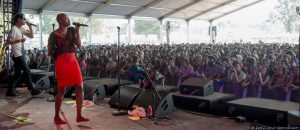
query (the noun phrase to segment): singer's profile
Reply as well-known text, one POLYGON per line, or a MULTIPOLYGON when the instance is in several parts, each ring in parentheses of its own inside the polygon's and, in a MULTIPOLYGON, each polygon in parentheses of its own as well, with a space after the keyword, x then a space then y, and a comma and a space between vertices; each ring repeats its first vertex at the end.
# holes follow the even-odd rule
POLYGON ((58 88, 58 90, 55 99, 55 109, 54 124, 65 124, 66 122, 60 118, 59 113, 61 109, 62 98, 64 94, 66 86, 75 86, 77 110, 77 115, 76 122, 85 122, 90 120, 85 118, 81 115, 83 99, 82 77, 76 56, 74 51, 76 45, 80 50, 81 44, 79 30, 80 26, 75 24, 75 28, 70 26, 70 21, 67 15, 63 13, 57 14, 56 20, 59 24, 59 28, 51 33, 48 40, 48 52, 51 57, 55 60, 55 70, 58 88), (72 29, 74 31, 68 31, 72 29), (53 47, 56 46, 56 48, 53 47))

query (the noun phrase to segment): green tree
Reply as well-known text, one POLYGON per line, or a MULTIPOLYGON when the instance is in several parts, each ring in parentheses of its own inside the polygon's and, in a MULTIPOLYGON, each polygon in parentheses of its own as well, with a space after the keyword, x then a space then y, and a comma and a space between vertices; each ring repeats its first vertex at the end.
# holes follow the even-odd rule
POLYGON ((56 21, 56 15, 49 15, 43 14, 42 17, 42 33, 46 34, 50 34, 53 30, 53 28, 52 24, 54 24, 56 29, 58 26, 57 22, 56 21))
POLYGON ((101 19, 92 19, 91 24, 92 29, 92 33, 96 35, 100 35, 102 32, 101 28, 103 25, 103 21, 102 23, 101 19))
MULTIPOLYGON (((33 21, 36 19, 38 19, 38 15, 32 14, 25 14, 27 15, 26 17, 30 22, 37 23, 33 21)), ((39 27, 35 27, 34 29, 33 27, 33 32, 36 33, 39 31, 39 27)))
MULTIPOLYGON (((151 34, 153 34, 157 35, 158 39, 160 39, 160 25, 158 21, 153 21, 139 20, 135 20, 135 25, 134 32, 138 34, 146 35, 146 37, 151 34)), ((166 33, 167 41, 168 44, 170 40, 169 35, 171 31, 174 31, 180 28, 180 24, 179 22, 167 21, 166 22, 163 27, 167 34, 166 33)))
POLYGON ((171 43, 170 42, 170 34, 171 26, 170 21, 167 21, 165 27, 166 32, 167 44, 171 43))
POLYGON ((155 21, 151 21, 139 20, 135 20, 135 25, 134 32, 138 34, 146 35, 146 37, 151 34, 154 34, 158 36, 159 38, 160 34, 159 36, 160 31, 158 30, 160 30, 160 26, 159 22, 155 21))
POLYGON ((277 0, 278 3, 275 7, 274 11, 270 13, 269 20, 270 22, 275 23, 282 23, 284 26, 286 31, 290 33, 293 32, 295 25, 296 21, 299 21, 299 16, 297 16, 296 9, 296 7, 300 5, 300 1, 298 0, 277 0))
POLYGON ((166 31, 167 44, 171 43, 170 42, 170 32, 173 31, 174 31, 180 28, 180 23, 175 21, 166 21, 166 25, 165 23, 164 28, 166 31))
MULTIPOLYGON (((88 22, 88 18, 86 17, 70 16, 69 16, 71 24, 71 26, 73 22, 75 22, 87 24, 88 22)), ((88 34, 87 30, 88 32, 88 27, 80 27, 80 32, 79 32, 81 37, 86 37, 87 39, 87 32, 88 34)))

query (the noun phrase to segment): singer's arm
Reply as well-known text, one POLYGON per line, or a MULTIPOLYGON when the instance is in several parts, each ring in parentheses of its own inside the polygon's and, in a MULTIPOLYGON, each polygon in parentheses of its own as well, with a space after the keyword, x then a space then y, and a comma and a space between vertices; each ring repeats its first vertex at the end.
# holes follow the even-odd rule
POLYGON ((15 39, 10 36, 8 36, 7 41, 6 43, 10 45, 15 44, 20 42, 24 42, 26 40, 24 38, 20 39, 15 39))
POLYGON ((8 33, 6 44, 10 45, 15 44, 22 42, 25 42, 25 39, 24 38, 20 39, 17 39, 13 37, 16 35, 16 31, 13 29, 8 33))
POLYGON ((81 41, 79 32, 80 26, 75 26, 75 44, 80 50, 81 48, 81 41))
POLYGON ((26 22, 26 24, 27 24, 29 28, 29 32, 25 31, 24 35, 30 38, 33 38, 34 37, 31 23, 26 22))
POLYGON ((55 48, 54 49, 54 45, 55 43, 54 42, 55 40, 53 39, 55 38, 54 35, 56 34, 52 33, 51 33, 48 39, 48 55, 53 59, 55 59, 54 52, 53 52, 55 48))

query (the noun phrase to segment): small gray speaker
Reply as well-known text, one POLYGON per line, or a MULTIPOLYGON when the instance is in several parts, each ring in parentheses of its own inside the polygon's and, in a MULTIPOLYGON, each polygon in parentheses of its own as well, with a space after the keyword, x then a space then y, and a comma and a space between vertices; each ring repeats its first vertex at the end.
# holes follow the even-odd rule
POLYGON ((97 96, 96 100, 101 100, 105 98, 106 94, 105 90, 104 85, 97 83, 90 81, 92 80, 86 80, 88 81, 84 81, 83 86, 84 95, 84 99, 88 100, 93 101, 93 98, 94 92, 97 96))
POLYGON ((32 76, 32 81, 35 85, 35 88, 39 90, 46 89, 48 89, 50 86, 50 80, 48 76, 43 74, 34 74, 30 75, 32 76))
POLYGON ((133 104, 133 103, 137 97, 142 91, 142 89, 140 88, 131 87, 125 86, 121 86, 120 89, 115 92, 111 97, 108 103, 111 107, 116 107, 116 108, 120 106, 122 108, 127 109, 131 109, 133 104), (120 103, 119 100, 119 90, 120 92, 120 103))
POLYGON ((155 110, 156 116, 158 117, 163 116, 175 111, 176 110, 174 104, 173 98, 171 94, 169 92, 162 90, 155 91, 153 90, 144 90, 137 98, 133 104, 133 105, 137 105, 143 107, 147 110, 148 106, 151 105, 153 110, 155 110), (154 106, 155 104, 155 108, 154 106))
POLYGON ((200 77, 190 77, 180 84, 180 88, 179 89, 181 94, 183 94, 195 96, 207 96, 213 94, 214 90, 214 87, 213 80, 207 79, 200 77))

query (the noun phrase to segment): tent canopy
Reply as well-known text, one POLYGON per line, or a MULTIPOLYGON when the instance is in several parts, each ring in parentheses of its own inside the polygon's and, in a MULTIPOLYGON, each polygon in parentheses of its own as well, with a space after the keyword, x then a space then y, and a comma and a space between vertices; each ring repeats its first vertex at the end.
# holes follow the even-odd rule
POLYGON ((38 13, 42 12, 53 11, 71 12, 76 13, 80 13, 84 14, 88 16, 95 15, 105 15, 122 16, 126 18, 137 17, 148 17, 160 19, 171 18, 175 19, 194 20, 205 20, 212 21, 219 18, 262 1, 264 0, 24 0, 23 5, 23 11, 34 11, 38 13))

